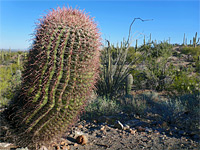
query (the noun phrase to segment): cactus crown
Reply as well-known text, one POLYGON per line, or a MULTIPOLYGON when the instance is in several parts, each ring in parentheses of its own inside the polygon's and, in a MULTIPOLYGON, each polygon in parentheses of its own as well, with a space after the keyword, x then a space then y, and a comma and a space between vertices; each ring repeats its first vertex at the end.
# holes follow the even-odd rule
POLYGON ((24 67, 22 86, 21 90, 12 103, 6 112, 7 117, 11 125, 18 129, 16 134, 20 135, 17 141, 19 145, 24 147, 27 146, 30 148, 35 149, 43 144, 48 144, 53 138, 61 136, 64 131, 74 122, 84 105, 86 100, 94 88, 98 74, 100 47, 101 41, 99 31, 93 19, 82 11, 75 9, 63 7, 62 10, 59 6, 55 11, 54 9, 41 19, 36 29, 34 42, 28 56, 27 62, 24 67))

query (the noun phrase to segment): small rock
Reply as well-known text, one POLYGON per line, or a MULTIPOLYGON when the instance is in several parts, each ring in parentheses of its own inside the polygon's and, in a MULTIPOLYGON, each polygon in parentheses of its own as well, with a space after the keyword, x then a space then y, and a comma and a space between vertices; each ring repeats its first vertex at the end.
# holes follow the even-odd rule
POLYGON ((163 127, 161 128, 167 128, 168 126, 167 122, 164 121, 161 126, 163 127))
POLYGON ((169 135, 173 135, 173 134, 170 130, 169 135))
MULTIPOLYGON (((49 150, 44 146, 43 146, 38 150, 49 150)), ((28 149, 27 148, 27 150, 28 150, 28 149)))
POLYGON ((129 125, 125 125, 123 129, 124 130, 129 130, 130 128, 130 126, 129 125))
POLYGON ((84 127, 81 125, 79 125, 78 128, 81 129, 84 127))
POLYGON ((134 135, 135 134, 137 130, 133 129, 128 130, 130 131, 130 133, 134 135))
POLYGON ((93 120, 93 124, 94 122, 96 125, 97 121, 98 120, 93 120))
MULTIPOLYGON (((55 150, 60 150, 60 146, 58 144, 54 144, 53 146, 55 150)), ((42 150, 49 150, 47 149, 39 149, 42 150)))
MULTIPOLYGON (((28 150, 27 146, 26 148, 18 148, 15 150, 28 150)), ((47 149, 41 149, 41 148, 38 150, 49 150, 45 147, 47 149)))
POLYGON ((115 128, 122 129, 124 128, 123 124, 119 121, 116 121, 114 125, 115 128))
POLYGON ((105 126, 103 126, 99 129, 102 131, 106 130, 105 129, 105 126))
POLYGON ((153 130, 149 128, 145 128, 145 132, 150 133, 153 131, 153 130))
POLYGON ((83 145, 87 144, 88 140, 86 136, 85 135, 81 135, 76 138, 77 143, 83 145))
POLYGON ((161 134, 156 130, 153 132, 158 135, 161 134))
POLYGON ((68 150, 67 145, 68 147, 68 143, 65 141, 61 141, 60 146, 60 148, 64 150, 68 150))
POLYGON ((147 142, 148 140, 148 138, 147 137, 143 137, 142 140, 143 142, 147 142))
POLYGON ((136 128, 138 129, 137 130, 140 132, 146 131, 144 130, 146 129, 140 126, 136 128))
POLYGON ((0 147, 4 147, 5 148, 11 145, 10 143, 0 143, 0 147))
POLYGON ((79 131, 75 131, 75 136, 79 136, 85 134, 83 132, 79 131))

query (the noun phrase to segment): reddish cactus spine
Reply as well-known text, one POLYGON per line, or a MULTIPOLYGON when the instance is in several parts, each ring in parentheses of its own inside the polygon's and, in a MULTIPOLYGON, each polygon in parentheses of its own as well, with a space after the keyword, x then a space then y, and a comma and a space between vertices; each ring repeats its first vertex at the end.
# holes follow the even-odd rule
POLYGON ((29 53, 27 62, 24 68, 22 86, 21 90, 5 113, 10 124, 17 129, 16 131, 19 137, 17 140, 17 144, 34 149, 46 144, 53 140, 53 138, 61 136, 62 134, 76 119, 83 107, 85 102, 93 89, 98 75, 100 47, 100 35, 97 26, 94 22, 93 19, 82 11, 75 9, 63 7, 62 9, 58 7, 55 11, 54 9, 41 19, 36 29, 33 45, 29 53))

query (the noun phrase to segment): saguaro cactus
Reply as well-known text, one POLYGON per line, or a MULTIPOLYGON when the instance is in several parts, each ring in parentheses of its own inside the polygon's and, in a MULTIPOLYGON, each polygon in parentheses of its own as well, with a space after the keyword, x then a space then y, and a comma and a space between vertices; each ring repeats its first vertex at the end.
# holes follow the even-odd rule
POLYGON ((184 32, 183 44, 184 45, 186 45, 185 34, 184 32))
POLYGON ((136 39, 135 52, 137 51, 138 45, 138 40, 136 39))
POLYGON ((133 78, 132 74, 129 74, 126 78, 126 95, 130 95, 131 93, 131 91, 133 83, 133 78))
POLYGON ((27 147, 30 149, 37 149, 42 145, 48 145, 53 139, 61 136, 77 118, 83 107, 88 97, 92 91, 98 75, 100 49, 101 41, 99 31, 92 18, 83 11, 75 9, 63 7, 62 9, 58 7, 55 11, 54 9, 41 19, 36 29, 34 42, 27 59, 22 76, 23 80, 21 89, 6 111, 5 114, 7 119, 11 126, 16 129, 14 132, 17 136, 16 143, 20 146, 27 147))
POLYGON ((195 34, 195 37, 193 37, 193 47, 197 47, 195 46, 199 43, 200 39, 199 37, 197 41, 197 31, 195 34))

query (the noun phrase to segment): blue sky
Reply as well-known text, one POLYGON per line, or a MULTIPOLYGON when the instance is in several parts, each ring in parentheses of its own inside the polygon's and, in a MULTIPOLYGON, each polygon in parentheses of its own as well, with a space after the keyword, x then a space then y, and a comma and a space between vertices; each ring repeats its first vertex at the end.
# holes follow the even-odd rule
MULTIPOLYGON (((193 0, 163 1, 165 0, 157 1, 148 0, 144 1, 138 1, 132 0, 126 1, 112 0, 108 1, 104 0, 93 1, 79 0, 67 0, 63 1, 59 0, 52 0, 50 1, 46 0, 42 1, 38 0, 29 1, 17 0, 0 0, 0 48, 9 49, 7 48, 16 49, 28 49, 31 45, 31 35, 34 31, 35 26, 35 22, 53 8, 65 6, 70 6, 86 10, 84 11, 89 13, 92 17, 95 17, 95 21, 97 22, 101 32, 102 39, 108 39, 112 43, 116 44, 117 42, 121 42, 123 38, 127 39, 130 24, 134 18, 139 17, 143 19, 153 19, 153 21, 143 22, 136 20, 132 28, 132 33, 138 33, 134 37, 138 39, 141 44, 143 40, 143 35, 148 39, 151 32, 153 40, 161 41, 170 39, 170 43, 182 43, 184 33, 186 34, 187 42, 189 42, 197 31, 199 36, 200 26, 199 22, 200 18, 200 0, 192 1, 193 0)), ((134 45, 134 39, 133 41, 133 47, 134 45)))

